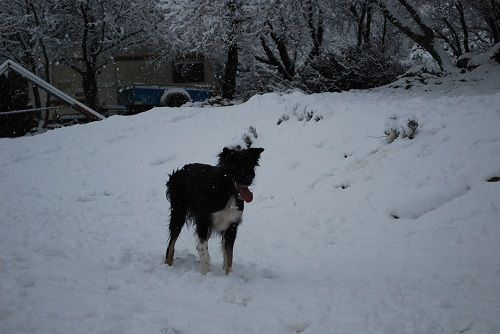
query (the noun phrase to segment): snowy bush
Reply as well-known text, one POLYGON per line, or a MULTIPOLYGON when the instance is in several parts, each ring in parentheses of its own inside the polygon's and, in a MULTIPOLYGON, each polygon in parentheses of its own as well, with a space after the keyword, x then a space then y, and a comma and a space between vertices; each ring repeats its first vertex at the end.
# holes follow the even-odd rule
POLYGON ((427 67, 423 65, 415 65, 411 67, 407 70, 407 71, 398 77, 399 78, 423 78, 435 76, 441 76, 442 72, 438 71, 434 68, 430 67, 427 67))
MULTIPOLYGON (((314 119, 314 122, 318 122, 323 119, 323 116, 319 114, 316 110, 311 110, 309 106, 303 106, 299 104, 295 104, 291 109, 290 113, 295 116, 296 119, 301 122, 303 121, 308 122, 314 119)), ((284 122, 289 120, 290 116, 285 112, 278 120, 276 124, 279 125, 284 122)))
POLYGON ((255 95, 273 92, 286 92, 298 89, 303 90, 299 81, 289 81, 285 80, 278 75, 267 68, 260 66, 258 66, 251 71, 243 71, 239 72, 238 85, 238 90, 237 92, 239 99, 246 100, 255 95))
POLYGON ((395 80, 402 71, 400 64, 387 54, 374 48, 361 48, 353 47, 344 50, 337 54, 328 53, 316 59, 307 67, 301 72, 303 83, 308 91, 314 92, 333 91, 343 91, 353 89, 366 89, 381 86, 389 83, 395 80))
POLYGON ((242 138, 244 142, 246 147, 249 148, 252 146, 253 142, 253 140, 258 138, 258 135, 255 127, 254 126, 250 126, 247 131, 243 134, 242 138))
POLYGON ((403 76, 407 77, 410 76, 415 76, 419 75, 423 73, 427 73, 435 75, 442 74, 442 71, 437 63, 428 52, 424 50, 419 46, 415 45, 412 49, 409 56, 408 63, 413 64, 410 68, 403 76))
POLYGON ((492 60, 494 60, 500 63, 500 43, 496 43, 491 49, 486 52, 473 56, 470 60, 467 65, 468 68, 471 69, 478 67, 492 60))
POLYGON ((462 55, 458 57, 456 64, 457 67, 460 68, 467 69, 470 62, 472 58, 480 54, 479 50, 473 50, 473 51, 463 54, 462 55))
POLYGON ((286 114, 284 114, 278 119, 277 124, 278 125, 279 125, 284 122, 289 120, 289 116, 286 114))
POLYGON ((292 89, 299 89, 308 93, 331 92, 338 92, 353 89, 366 89, 385 85, 395 80, 404 71, 399 62, 389 55, 374 48, 358 48, 354 47, 345 49, 339 52, 325 52, 312 60, 305 63, 296 73, 293 80, 286 80, 278 74, 267 68, 261 67, 256 68, 254 72, 248 72, 240 73, 239 86, 239 96, 244 99, 254 95, 268 92, 285 91, 292 89))
POLYGON ((481 50, 485 52, 481 52, 478 48, 469 52, 461 55, 457 60, 456 66, 459 68, 471 70, 493 60, 500 63, 500 43, 496 43, 492 48, 485 50, 481 50))
POLYGON ((385 134, 387 143, 391 143, 399 137, 413 139, 417 133, 418 125, 419 127, 418 121, 414 115, 410 115, 405 117, 400 118, 396 115, 393 115, 386 121, 384 134, 385 134))
POLYGON ((197 107, 221 107, 234 105, 239 103, 237 101, 233 101, 226 99, 225 99, 218 95, 216 95, 205 101, 201 102, 189 102, 184 106, 197 107))
POLYGON ((313 119, 317 122, 318 121, 322 119, 322 116, 318 115, 315 116, 313 109, 308 111, 306 108, 302 114, 298 114, 297 117, 299 121, 303 121, 305 120, 307 122, 313 119))

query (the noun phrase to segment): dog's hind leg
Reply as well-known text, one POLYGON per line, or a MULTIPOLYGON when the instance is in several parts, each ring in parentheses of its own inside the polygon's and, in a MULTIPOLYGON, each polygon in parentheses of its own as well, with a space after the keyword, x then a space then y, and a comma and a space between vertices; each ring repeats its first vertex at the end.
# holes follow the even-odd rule
POLYGON ((223 233, 222 238, 222 245, 224 257, 224 269, 227 275, 232 272, 233 252, 233 248, 237 233, 238 224, 231 224, 229 228, 223 233))
POLYGON ((201 273, 205 274, 210 271, 210 256, 208 248, 208 241, 210 234, 209 225, 210 227, 210 221, 206 219, 202 219, 198 218, 196 221, 196 232, 198 236, 198 242, 197 249, 199 254, 200 264, 200 269, 201 273))
POLYGON ((186 211, 174 206, 171 209, 169 229, 169 241, 166 253, 166 262, 164 262, 170 266, 173 266, 175 247, 175 243, 179 235, 186 220, 186 211))

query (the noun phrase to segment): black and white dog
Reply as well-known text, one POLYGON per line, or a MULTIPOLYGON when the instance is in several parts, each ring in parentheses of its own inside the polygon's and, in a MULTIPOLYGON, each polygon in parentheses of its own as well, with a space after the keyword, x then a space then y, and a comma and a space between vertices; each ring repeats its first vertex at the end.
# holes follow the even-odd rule
POLYGON ((236 237, 238 227, 242 220, 244 201, 248 203, 253 200, 253 194, 248 188, 253 182, 255 175, 255 168, 258 164, 263 148, 251 148, 243 149, 239 147, 231 148, 226 147, 219 155, 218 166, 195 163, 186 165, 181 169, 173 172, 167 183, 167 197, 171 204, 169 231, 169 241, 166 253, 166 263, 171 267, 173 263, 175 243, 185 222, 189 220, 193 223, 198 240, 197 248, 200 260, 200 271, 205 274, 210 270, 210 258, 208 250, 208 240, 212 232, 218 232, 222 238, 222 248, 224 256, 224 267, 226 274, 232 271, 233 247, 236 237))

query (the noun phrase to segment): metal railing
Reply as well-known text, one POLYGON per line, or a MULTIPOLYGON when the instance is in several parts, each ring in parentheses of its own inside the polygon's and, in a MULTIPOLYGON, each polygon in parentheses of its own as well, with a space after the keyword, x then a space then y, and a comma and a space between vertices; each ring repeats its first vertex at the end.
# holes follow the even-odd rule
POLYGON ((0 116, 5 115, 9 115, 25 113, 34 112, 40 112, 44 111, 48 112, 51 110, 55 110, 56 114, 59 107, 48 107, 46 108, 36 108, 17 110, 2 112, 0 112, 0 116))

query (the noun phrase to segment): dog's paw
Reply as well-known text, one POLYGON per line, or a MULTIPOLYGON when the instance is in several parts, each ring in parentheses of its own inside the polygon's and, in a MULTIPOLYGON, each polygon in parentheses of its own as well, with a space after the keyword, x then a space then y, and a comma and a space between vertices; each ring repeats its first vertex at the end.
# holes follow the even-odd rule
POLYGON ((232 273, 232 267, 230 267, 224 266, 224 270, 226 274, 227 275, 231 273, 232 273))
POLYGON ((210 273, 210 265, 208 264, 200 263, 200 272, 204 275, 206 275, 209 271, 210 273))

